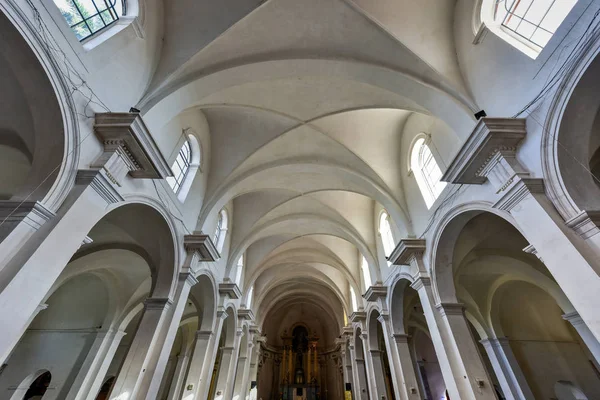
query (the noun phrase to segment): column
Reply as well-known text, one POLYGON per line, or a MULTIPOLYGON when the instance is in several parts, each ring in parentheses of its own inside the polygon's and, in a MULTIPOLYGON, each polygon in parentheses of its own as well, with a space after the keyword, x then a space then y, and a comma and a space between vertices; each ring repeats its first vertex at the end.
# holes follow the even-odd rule
POLYGON ((315 380, 318 380, 319 373, 318 364, 318 354, 316 342, 315 341, 314 348, 313 356, 314 360, 314 366, 313 370, 314 372, 315 380))
POLYGON ((511 349, 507 338, 488 338, 480 341, 484 347, 491 363, 504 394, 508 400, 535 400, 524 375, 511 349))
POLYGON ((220 338, 224 321, 227 316, 226 311, 218 311, 214 331, 198 331, 196 334, 196 340, 184 390, 181 399, 198 400, 207 398, 210 384, 211 374, 215 362, 218 349, 218 342, 220 338))
POLYGON ((367 379, 364 360, 364 354, 357 352, 354 345, 350 345, 351 358, 352 362, 353 378, 354 385, 353 390, 355 400, 368 400, 368 390, 367 379))
POLYGON ((251 339, 247 345, 246 351, 243 355, 240 351, 240 357, 238 358, 238 362, 236 376, 234 394, 234 398, 236 395, 238 400, 244 400, 249 392, 249 384, 248 380, 250 369, 250 358, 252 353, 252 349, 254 345, 251 339))
POLYGON ((87 355, 85 360, 79 369, 79 371, 66 397, 69 400, 95 399, 104 378, 120 342, 125 333, 124 331, 116 330, 118 331, 111 330, 97 333, 96 337, 87 355))
POLYGON ((367 333, 362 332, 361 337, 363 344, 364 356, 366 363, 367 375, 369 382, 369 395, 371 399, 382 399, 382 396, 386 396, 385 383, 382 365, 380 355, 380 351, 375 349, 371 349, 367 333))
POLYGON ((287 365, 286 361, 287 355, 287 346, 284 345, 283 350, 281 363, 282 367, 280 369, 281 379, 281 383, 284 384, 287 380, 287 365))
POLYGON ((394 359, 394 363, 398 365, 396 372, 396 383, 400 383, 399 386, 403 388, 400 392, 400 399, 423 399, 424 397, 420 390, 420 386, 414 366, 414 363, 410 348, 408 344, 408 335, 404 334, 394 334, 392 347, 395 351, 391 352, 394 359))
POLYGON ((440 304, 434 306, 433 294, 429 278, 421 277, 416 280, 412 287, 418 292, 432 340, 450 398, 465 400, 485 399, 495 400, 496 396, 493 386, 481 359, 468 326, 464 313, 464 308, 462 304, 440 304))
POLYGON ((221 366, 217 382, 217 391, 222 391, 224 400, 231 400, 233 396, 234 382, 237 364, 236 357, 238 356, 239 352, 240 343, 243 332, 239 329, 236 333, 232 346, 224 347, 222 351, 221 366))
POLYGON ((152 298, 148 298, 144 303, 145 309, 134 338, 112 390, 110 399, 135 399, 144 397, 137 395, 141 392, 142 380, 142 376, 145 372, 149 357, 149 353, 154 349, 154 343, 160 327, 167 322, 165 320, 168 316, 168 311, 172 303, 170 299, 152 298))
POLYGON ((184 387, 185 383, 186 373, 188 369, 190 358, 190 353, 187 349, 184 354, 179 354, 177 357, 177 363, 174 375, 174 378, 170 388, 169 387, 168 400, 179 400, 182 394, 185 389, 184 387))
POLYGON ((307 360, 307 382, 310 383, 311 381, 311 360, 312 344, 309 343, 308 349, 307 360))
MULTIPOLYGON (((12 322, 3 326, 0 338, 0 365, 4 363, 8 356, 27 328, 37 308, 73 255, 78 249, 92 227, 105 215, 107 206, 123 199, 104 176, 98 170, 90 173, 80 171, 77 177, 76 184, 69 196, 56 215, 52 216, 31 235, 26 240, 21 238, 17 244, 18 250, 11 252, 4 247, 11 243, 0 243, 0 320, 12 322)), ((34 214, 46 215, 41 211, 34 214)))
POLYGON ((473 132, 460 150, 442 178, 444 181, 461 184, 482 184, 488 181, 493 189, 500 197, 493 207, 511 214, 520 231, 537 253, 597 340, 600 340, 600 317, 597 306, 597 294, 600 287, 600 261, 593 248, 585 241, 590 231, 598 229, 594 212, 589 215, 585 210, 577 216, 565 222, 546 195, 543 180, 531 177, 530 172, 521 165, 517 157, 517 149, 527 133, 525 119, 503 118, 482 118, 475 127, 473 132))
POLYGON ((597 368, 600 369, 600 344, 587 325, 576 311, 562 315, 563 319, 571 323, 573 327, 574 327, 592 355, 597 368))

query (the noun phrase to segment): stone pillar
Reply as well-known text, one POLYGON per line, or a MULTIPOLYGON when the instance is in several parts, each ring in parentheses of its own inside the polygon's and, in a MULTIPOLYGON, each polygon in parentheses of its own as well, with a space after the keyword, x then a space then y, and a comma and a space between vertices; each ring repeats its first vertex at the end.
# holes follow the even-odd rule
POLYGON ((9 237, 0 244, 0 321, 11 321, 2 327, 0 338, 0 365, 4 363, 14 347, 24 333, 36 312, 36 308, 43 302, 44 298, 73 255, 79 248, 92 227, 104 216, 109 205, 121 201, 122 198, 105 176, 99 171, 79 171, 76 183, 69 196, 57 214, 35 208, 24 214, 13 214, 10 218, 19 218, 25 220, 42 218, 48 222, 36 224, 35 232, 28 232, 24 236, 17 233, 20 228, 15 228, 10 235, 17 234, 18 239, 14 244, 9 237))
POLYGON ((589 328, 576 311, 562 315, 563 319, 571 323, 573 327, 574 327, 592 355, 593 357, 593 361, 598 369, 600 369, 600 343, 592 333, 589 328))
POLYGON ((480 341, 484 347, 491 363, 504 394, 508 400, 535 400, 524 375, 511 349, 507 338, 488 338, 480 341))
POLYGON ((196 341, 186 381, 185 388, 182 393, 181 399, 190 400, 198 400, 207 398, 210 384, 211 374, 215 362, 218 349, 218 344, 222 330, 224 321, 227 316, 226 311, 218 311, 214 332, 208 331, 198 331, 196 334, 196 341))
POLYGON ((222 348, 222 353, 221 364, 217 381, 217 391, 221 391, 223 394, 223 400, 232 400, 237 363, 236 359, 239 354, 240 343, 243 332, 238 330, 234 338, 233 344, 234 345, 222 348))
POLYGON ((78 400, 89 399, 95 399, 98 391, 100 390, 104 378, 120 342, 125 333, 124 331, 117 331, 109 330, 109 331, 97 333, 96 337, 92 345, 84 362, 79 369, 78 375, 72 385, 66 399, 74 399, 78 400))
POLYGON ((369 400, 368 393, 367 379, 364 359, 364 355, 356 351, 355 347, 352 343, 349 347, 351 355, 352 368, 353 374, 353 383, 354 400, 369 400))
POLYGON ((309 343, 307 359, 307 382, 311 383, 311 359, 312 345, 309 343))
POLYGON ((369 395, 371 399, 380 399, 386 395, 384 375, 380 356, 380 351, 375 349, 371 349, 367 333, 363 332, 361 335, 361 339, 363 342, 364 357, 366 364, 366 368, 369 385, 369 395))
POLYGON ((400 399, 423 399, 424 397, 421 391, 414 365, 414 361, 408 343, 408 335, 404 334, 394 334, 392 347, 395 351, 388 351, 394 358, 394 362, 399 366, 396 370, 396 381, 394 382, 404 389, 400 391, 400 399))
POLYGON ((249 379, 251 359, 252 351, 254 344, 252 340, 249 340, 245 354, 240 354, 238 361, 234 394, 234 398, 236 395, 238 400, 244 400, 249 392, 249 379))
POLYGON ((144 395, 137 395, 143 391, 142 387, 142 377, 146 372, 146 365, 148 364, 151 352, 156 350, 154 344, 157 338, 158 332, 162 325, 167 323, 168 311, 172 304, 171 300, 162 298, 149 298, 144 303, 145 309, 133 340, 124 362, 118 375, 111 394, 111 399, 119 399, 119 396, 129 399, 138 398, 142 399, 144 395))
POLYGON ((493 207, 510 214, 521 232, 539 256, 597 340, 600 340, 600 317, 597 306, 597 294, 600 287, 600 261, 597 255, 586 241, 590 231, 598 230, 596 217, 585 212, 565 222, 546 195, 543 180, 532 178, 530 174, 520 163, 517 157, 517 147, 526 135, 526 121, 522 119, 500 118, 482 118, 477 124, 474 130, 446 171, 441 180, 458 184, 482 184, 489 180, 491 186, 500 197, 493 207))
POLYGON ((185 383, 186 373, 188 369, 190 358, 190 353, 188 349, 182 354, 177 355, 177 363, 174 375, 173 381, 169 389, 168 398, 170 400, 179 400, 181 396, 185 389, 184 387, 185 383))

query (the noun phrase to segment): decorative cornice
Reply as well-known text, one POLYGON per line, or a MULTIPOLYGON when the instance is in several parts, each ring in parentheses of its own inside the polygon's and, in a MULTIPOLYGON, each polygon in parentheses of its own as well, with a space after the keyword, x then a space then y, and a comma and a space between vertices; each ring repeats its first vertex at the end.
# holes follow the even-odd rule
POLYGON ((442 316, 451 315, 464 315, 464 311, 465 307, 464 304, 460 303, 440 303, 435 306, 439 311, 442 316))
POLYGON ((237 299, 241 298, 241 292, 239 288, 236 283, 230 281, 228 282, 224 282, 219 284, 219 288, 218 289, 220 294, 229 296, 230 299, 237 299))
POLYGON ((95 117, 94 132, 105 145, 105 153, 95 162, 95 166, 105 166, 112 154, 119 152, 121 157, 127 166, 129 175, 134 178, 155 179, 164 179, 173 173, 151 135, 140 114, 136 113, 97 113, 95 117))
POLYGON ((162 310, 167 309, 172 305, 172 301, 168 298, 147 298, 144 302, 145 309, 148 310, 162 310))
POLYGON ((491 118, 487 117, 479 120, 470 136, 453 160, 441 179, 446 182, 466 184, 483 184, 487 178, 482 172, 497 153, 515 154, 518 145, 526 135, 526 119, 502 118, 491 118))
POLYGON ((393 334, 392 336, 394 339, 396 343, 408 343, 410 336, 406 334, 393 334))
POLYGON ((362 311, 354 311, 349 317, 350 321, 354 323, 355 322, 363 321, 366 320, 366 312, 362 311))
POLYGON ((255 317, 253 312, 251 309, 247 309, 243 308, 245 309, 239 309, 238 312, 238 317, 239 319, 250 320, 254 320, 255 317))
POLYGON ((600 232, 600 211, 592 210, 584 210, 574 217, 566 221, 567 226, 571 228, 580 236, 584 239, 587 239, 595 235, 600 232))
POLYGON ((196 331, 196 339, 207 340, 208 340, 212 337, 213 333, 212 331, 196 331))
POLYGON ((494 208, 504 210, 509 212, 530 194, 544 194, 544 184, 542 179, 534 178, 525 178, 520 180, 515 184, 514 184, 494 206, 494 208))
POLYGON ((40 203, 35 201, 25 201, 25 202, 5 200, 0 200, 0 218, 4 223, 9 224, 11 223, 16 224, 23 222, 36 230, 40 228, 42 225, 55 216, 55 214, 40 203))
POLYGON ((86 169, 77 171, 76 180, 76 184, 84 186, 88 185, 109 204, 120 202, 124 200, 121 195, 106 176, 99 170, 91 169, 86 169))
POLYGON ((431 277, 422 276, 420 277, 415 278, 415 280, 410 286, 414 289, 418 291, 422 288, 425 287, 431 287, 431 277))
POLYGON ((366 292, 363 297, 369 302, 374 302, 381 298, 385 299, 387 295, 387 286, 381 285, 371 285, 366 292))
POLYGON ((184 248, 189 252, 195 252, 199 257, 200 261, 212 262, 218 260, 220 257, 220 255, 212 241, 208 235, 201 233, 193 233, 195 234, 185 235, 184 238, 184 248))
POLYGON ((410 263, 411 259, 421 257, 425 251, 426 247, 426 243, 425 239, 420 239, 406 238, 401 240, 387 259, 394 265, 406 265, 410 263))

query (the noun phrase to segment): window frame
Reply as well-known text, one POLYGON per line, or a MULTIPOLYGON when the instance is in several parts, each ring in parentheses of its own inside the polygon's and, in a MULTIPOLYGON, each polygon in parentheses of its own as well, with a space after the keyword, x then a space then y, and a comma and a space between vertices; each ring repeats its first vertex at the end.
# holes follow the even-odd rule
POLYGON ((431 140, 430 135, 423 133, 416 136, 411 144, 410 151, 408 156, 409 166, 409 174, 414 175, 416 181, 427 208, 430 209, 440 197, 447 185, 447 183, 441 180, 443 173, 433 151, 430 146, 431 140), (423 162, 423 152, 425 148, 429 154, 428 159, 423 162), (438 177, 431 177, 434 172, 438 177), (428 171, 424 171, 426 167, 430 167, 428 171))
MULTIPOLYGON (((475 44, 479 43, 483 38, 487 29, 503 40, 529 57, 534 60, 546 49, 548 48, 556 34, 572 12, 581 2, 576 0, 572 7, 566 13, 544 46, 538 44, 520 34, 496 19, 496 10, 497 0, 479 0, 473 18, 473 25, 475 36, 475 44)), ((555 0, 547 11, 550 11, 559 0, 555 0)), ((542 0, 533 0, 532 4, 537 1, 542 0)))
POLYGON ((74 1, 70 0, 64 0, 71 2, 71 5, 81 18, 79 21, 71 25, 60 6, 53 0, 53 2, 58 9, 70 30, 76 37, 79 42, 82 43, 111 27, 118 23, 121 19, 123 17, 127 15, 127 0, 87 0, 93 5, 96 12, 92 15, 86 16, 83 14, 88 10, 81 10, 80 5, 74 1), (93 29, 89 22, 98 16, 104 26, 96 30, 93 29), (79 25, 83 26, 85 30, 90 33, 85 36, 80 37, 75 29, 79 25), (104 20, 103 14, 107 13, 111 16, 112 20, 108 22, 104 20), (120 14, 118 9, 119 5, 121 9, 120 14))
POLYGON ((357 312, 359 308, 358 307, 358 300, 355 292, 353 287, 351 285, 349 286, 351 301, 352 312, 357 312))
POLYGON ((222 251, 227 231, 228 217, 227 212, 224 207, 223 209, 219 211, 214 237, 214 244, 216 248, 219 253, 222 251))
POLYGON ((391 262, 387 258, 393 251, 396 245, 396 244, 391 224, 390 219, 389 213, 384 209, 380 214, 379 219, 378 230, 379 236, 381 240, 383 250, 388 266, 391 266, 391 262), (387 232, 382 232, 382 226, 384 222, 387 227, 387 232), (391 246, 388 253, 387 246, 391 246))
POLYGON ((372 285, 372 279, 371 277, 369 265, 365 257, 361 255, 362 257, 361 263, 360 267, 364 285, 365 285, 365 291, 369 289, 372 285))
POLYGON ((192 160, 194 155, 190 141, 188 137, 186 137, 171 167, 172 172, 177 165, 179 172, 172 177, 167 177, 166 180, 174 193, 178 195, 181 191, 192 166, 192 160))

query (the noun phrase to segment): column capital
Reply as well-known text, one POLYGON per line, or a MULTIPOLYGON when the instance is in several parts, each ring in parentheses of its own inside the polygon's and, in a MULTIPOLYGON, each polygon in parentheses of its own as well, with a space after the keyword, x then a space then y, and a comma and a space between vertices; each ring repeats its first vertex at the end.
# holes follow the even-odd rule
POLYGON ((394 339, 396 343, 407 343, 410 337, 410 335, 406 334, 393 334, 392 336, 394 339))
POLYGON ((245 308, 242 308, 238 309, 238 317, 239 319, 248 320, 254 320, 254 314, 252 310, 250 309, 245 308))
POLYGON ((426 243, 425 239, 405 238, 400 240, 398 244, 387 259, 394 265, 412 265, 421 259, 426 249, 426 243))
POLYGON ((440 303, 435 306, 439 311, 442 316, 451 315, 464 315, 464 311, 465 307, 464 304, 460 303, 440 303))
POLYGON ((517 147, 526 135, 526 120, 511 118, 491 118, 487 117, 479 120, 469 137, 449 166, 442 178, 443 181, 458 184, 482 184, 488 180, 500 191, 512 182, 515 176, 528 176, 527 172, 523 169, 516 159, 517 147))
POLYGON ((509 339, 505 337, 500 337, 498 338, 490 338, 482 339, 479 341, 485 348, 494 347, 501 347, 505 346, 509 344, 509 339))
POLYGON ((218 319, 225 320, 228 316, 228 314, 226 310, 224 309, 218 309, 216 314, 218 319))
POLYGON ((369 287, 365 293, 364 298, 369 302, 374 302, 381 298, 385 299, 387 295, 388 290, 387 286, 379 284, 377 284, 369 287))
POLYGON ((139 113, 120 113, 110 112, 108 113, 96 113, 95 118, 94 131, 96 135, 104 145, 104 153, 94 162, 93 167, 103 167, 109 176, 118 184, 119 178, 124 177, 113 173, 115 172, 128 174, 133 178, 163 179, 173 175, 169 165, 156 144, 150 132, 139 113), (115 171, 114 156, 115 152, 122 159, 122 163, 127 167, 127 171, 115 171))
POLYGON ((573 326, 577 325, 582 324, 584 323, 582 319, 577 311, 573 311, 573 312, 566 313, 562 315, 562 318, 567 321, 571 323, 573 326))
POLYGON ((366 312, 362 311, 354 311, 349 317, 350 321, 354 323, 355 322, 363 321, 366 320, 366 312))
POLYGON ((185 283, 191 287, 198 283, 198 281, 196 277, 188 270, 184 271, 186 272, 180 272, 179 277, 180 281, 184 281, 185 283))
POLYGON ((146 310, 165 310, 169 308, 172 304, 172 300, 168 298, 155 298, 149 297, 151 298, 147 298, 144 302, 144 305, 146 310))
POLYGON ((237 284, 229 280, 226 280, 218 285, 219 294, 228 296, 231 299, 237 299, 241 298, 241 292, 237 284))
POLYGON ((410 286, 414 289, 418 291, 423 288, 426 287, 431 287, 431 278, 427 276, 418 276, 420 277, 416 277, 414 281, 410 286))
POLYGON ((193 234, 185 235, 184 238, 184 247, 188 253, 196 254, 199 261, 210 262, 218 260, 221 256, 209 236, 201 232, 194 232, 193 234))
POLYGON ((11 224, 15 225, 19 223, 23 222, 35 230, 39 229, 42 225, 55 216, 55 213, 50 210, 40 203, 35 201, 25 201, 25 202, 5 200, 0 200, 0 219, 7 225, 11 224))
POLYGON ((196 339, 208 340, 213 336, 213 332, 211 331, 203 331, 197 330, 195 336, 196 334, 196 339))

